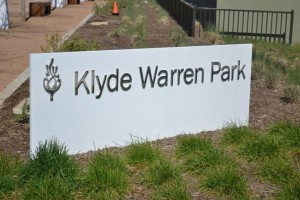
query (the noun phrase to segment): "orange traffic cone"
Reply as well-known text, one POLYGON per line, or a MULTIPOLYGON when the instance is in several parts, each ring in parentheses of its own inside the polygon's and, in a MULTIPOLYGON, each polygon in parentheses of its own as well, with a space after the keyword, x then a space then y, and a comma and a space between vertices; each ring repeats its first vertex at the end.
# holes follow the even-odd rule
POLYGON ((115 15, 119 15, 119 10, 117 4, 117 3, 115 0, 114 2, 112 14, 115 15))

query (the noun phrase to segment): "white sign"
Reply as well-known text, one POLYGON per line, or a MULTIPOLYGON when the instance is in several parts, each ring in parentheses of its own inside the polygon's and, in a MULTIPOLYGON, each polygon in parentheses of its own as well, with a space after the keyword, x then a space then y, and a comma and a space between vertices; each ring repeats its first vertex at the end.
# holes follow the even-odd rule
POLYGON ((173 136, 183 133, 193 133, 221 128, 228 122, 237 122, 247 125, 249 116, 250 87, 251 71, 252 44, 232 45, 168 48, 117 50, 85 52, 34 54, 30 57, 31 74, 30 81, 31 118, 30 123, 30 142, 31 150, 34 151, 39 142, 43 142, 54 137, 66 144, 71 154, 87 151, 108 146, 128 144, 132 135, 151 140, 173 136))

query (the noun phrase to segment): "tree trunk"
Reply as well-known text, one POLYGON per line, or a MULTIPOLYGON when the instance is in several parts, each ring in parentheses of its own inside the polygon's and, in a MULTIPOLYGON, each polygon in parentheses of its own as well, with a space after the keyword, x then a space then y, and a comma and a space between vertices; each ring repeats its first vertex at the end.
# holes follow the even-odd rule
POLYGON ((9 16, 8 7, 7 0, 0 0, 0 29, 8 29, 10 26, 9 20, 9 16))

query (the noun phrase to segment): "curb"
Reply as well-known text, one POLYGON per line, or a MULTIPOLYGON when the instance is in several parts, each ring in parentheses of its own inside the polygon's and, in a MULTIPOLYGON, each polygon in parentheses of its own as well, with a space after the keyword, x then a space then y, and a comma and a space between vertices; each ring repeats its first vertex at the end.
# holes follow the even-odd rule
MULTIPOLYGON (((0 108, 6 99, 14 93, 29 77, 30 75, 30 67, 27 67, 18 77, 11 82, 1 91, 0 92, 0 108)), ((66 41, 72 34, 89 20, 89 19, 95 14, 91 13, 89 15, 84 18, 81 22, 74 27, 70 29, 67 33, 63 35, 62 39, 62 43, 66 41)))

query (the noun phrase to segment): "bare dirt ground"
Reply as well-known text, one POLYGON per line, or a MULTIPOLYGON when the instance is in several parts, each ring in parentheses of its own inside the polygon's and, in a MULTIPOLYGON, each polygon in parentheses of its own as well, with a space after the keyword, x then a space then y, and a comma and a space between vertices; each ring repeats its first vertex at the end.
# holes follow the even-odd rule
MULTIPOLYGON (((45 34, 50 35, 57 32, 61 36, 77 25, 85 17, 92 12, 92 7, 95 2, 104 2, 100 0, 88 1, 78 5, 71 5, 53 10, 49 16, 41 17, 29 17, 29 3, 35 0, 26 0, 26 15, 28 19, 26 22, 22 22, 21 17, 21 0, 8 0, 8 5, 10 18, 11 28, 7 30, 0 30, 0 91, 4 88, 29 66, 29 53, 41 53, 41 46, 45 45, 45 34)), ((45 1, 47 0, 40 0, 45 1)))
MULTIPOLYGON (((300 124, 300 102, 293 103, 293 104, 282 101, 283 93, 282 89, 274 90, 267 89, 264 83, 258 79, 253 79, 251 87, 250 112, 250 126, 259 129, 266 129, 271 124, 278 121, 289 120, 300 124)), ((29 81, 26 81, 14 94, 5 101, 0 111, 0 152, 16 154, 23 158, 28 158, 29 154, 29 124, 22 124, 15 122, 15 117, 12 112, 12 108, 23 99, 29 96, 29 81)), ((123 35, 112 37, 107 35, 119 27, 121 23, 122 14, 118 17, 109 14, 107 15, 94 16, 75 33, 88 40, 96 40, 100 42, 104 49, 110 49, 133 48, 133 44, 131 38, 123 35), (92 26, 90 22, 98 22, 103 21, 108 22, 108 25, 100 26, 92 26)), ((147 32, 147 43, 152 47, 160 47, 173 46, 170 36, 171 32, 179 27, 176 22, 171 19, 168 24, 163 25, 159 24, 156 14, 147 6, 148 15, 147 32)), ((200 45, 208 42, 192 39, 192 45, 200 45)))

